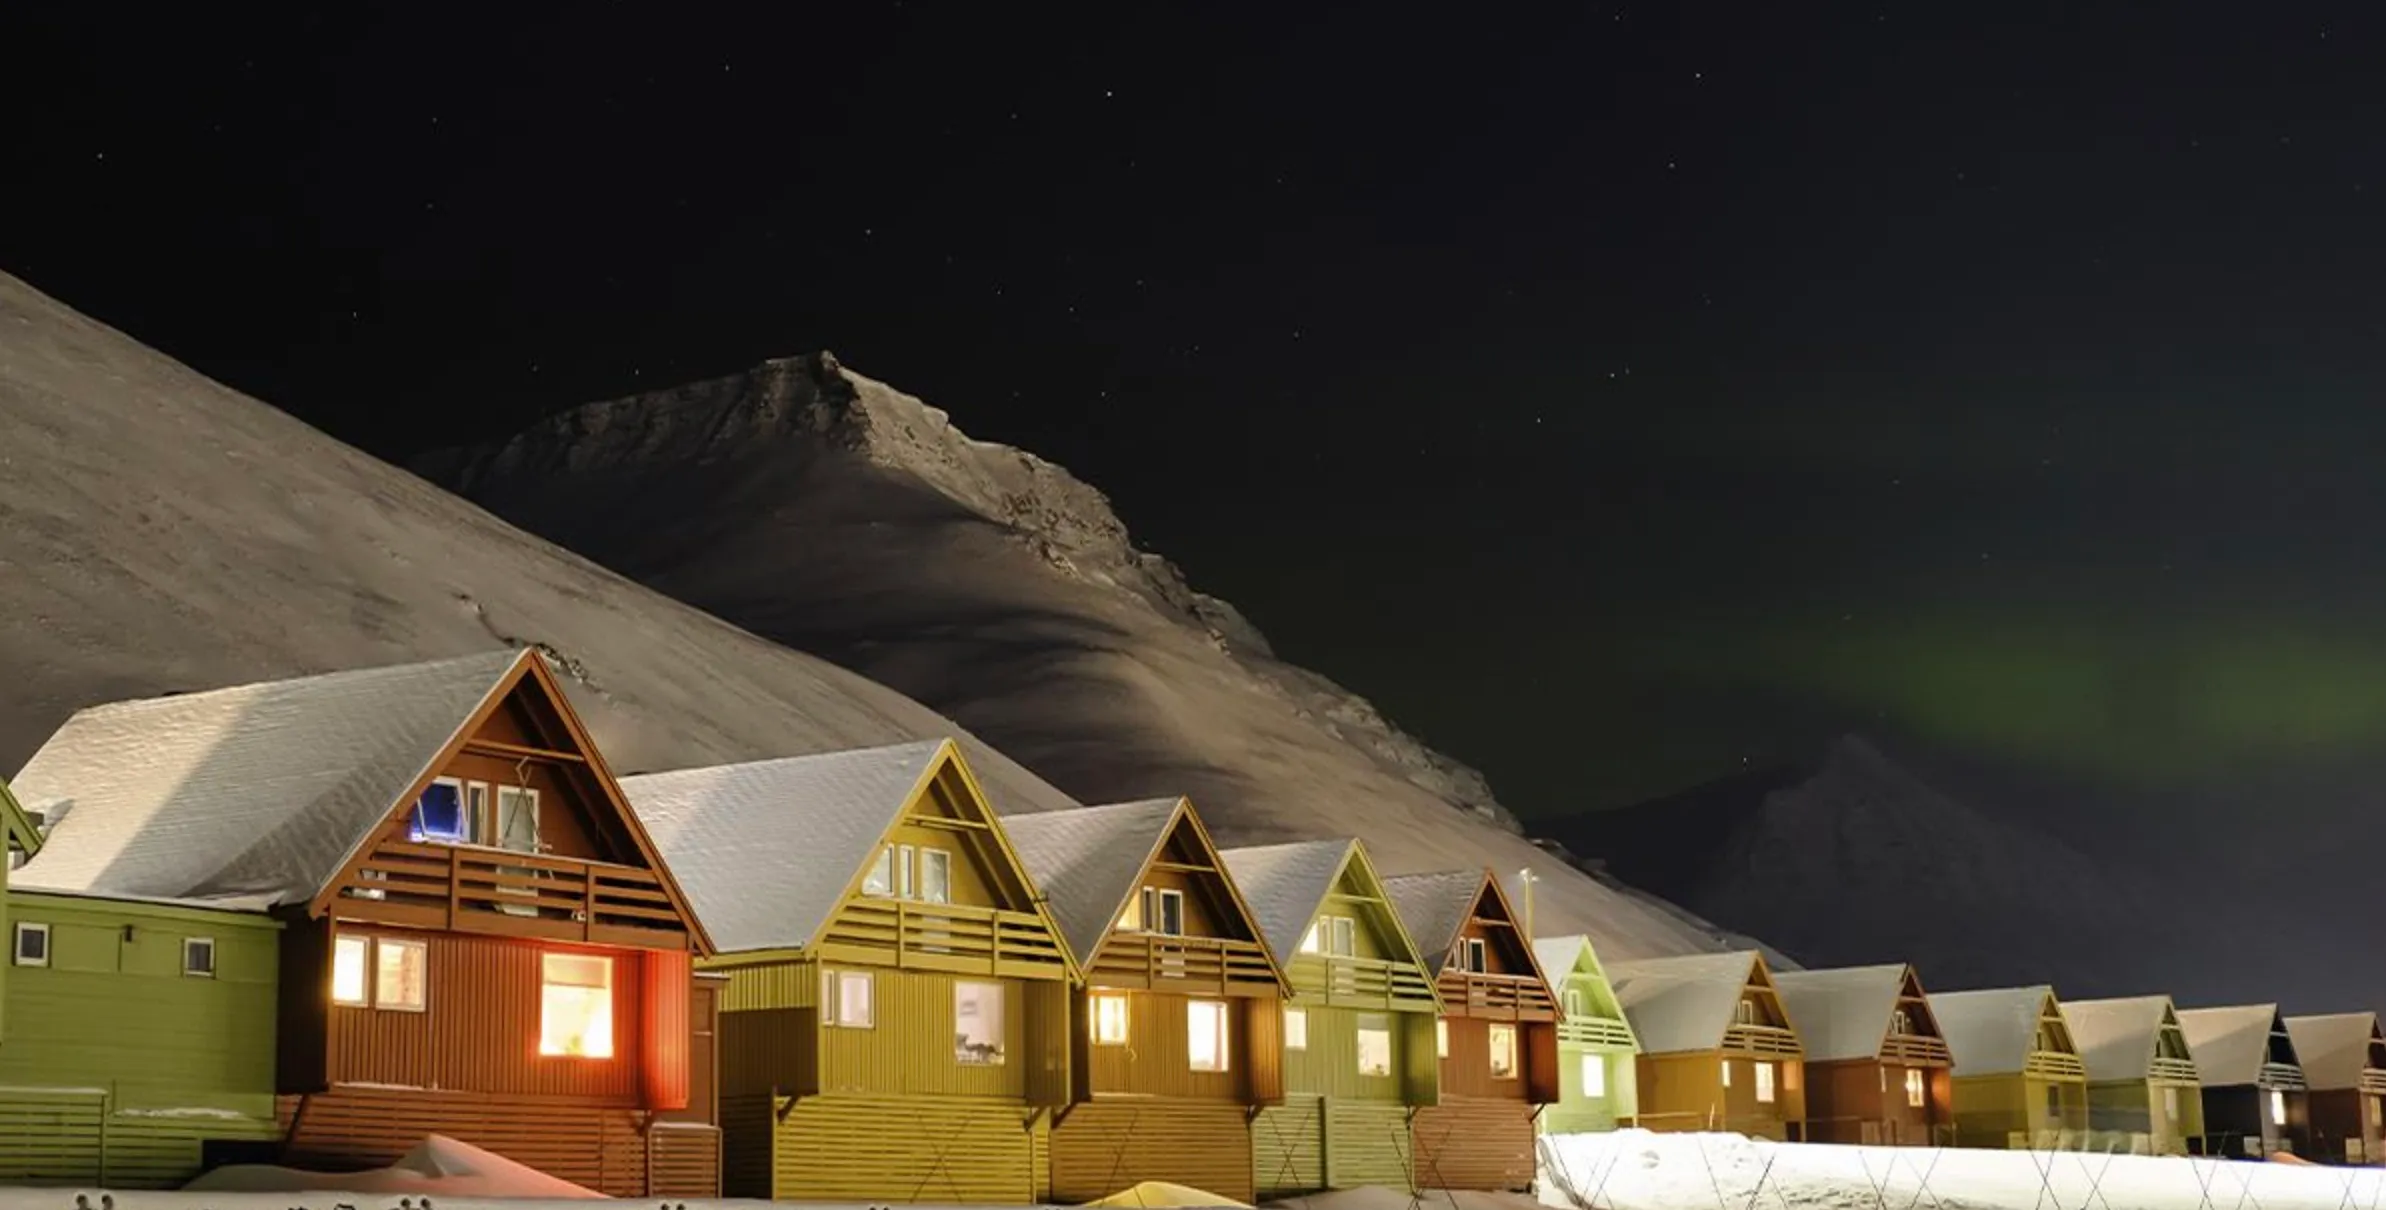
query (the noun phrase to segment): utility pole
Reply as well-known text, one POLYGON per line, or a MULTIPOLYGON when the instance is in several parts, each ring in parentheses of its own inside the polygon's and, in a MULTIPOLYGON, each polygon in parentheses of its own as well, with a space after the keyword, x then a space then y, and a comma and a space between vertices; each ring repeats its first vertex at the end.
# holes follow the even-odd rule
POLYGON ((1533 926, 1534 914, 1534 887, 1537 877, 1528 866, 1519 870, 1521 883, 1522 899, 1523 931, 1528 945, 1535 937, 1533 926))

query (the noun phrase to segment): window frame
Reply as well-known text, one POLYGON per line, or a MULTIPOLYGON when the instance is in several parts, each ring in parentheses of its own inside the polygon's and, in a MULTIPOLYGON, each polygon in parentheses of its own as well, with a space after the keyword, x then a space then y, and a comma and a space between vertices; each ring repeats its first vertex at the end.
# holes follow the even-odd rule
POLYGON ((1461 968, 1468 973, 1488 973, 1488 947, 1484 938, 1461 938, 1461 968))
POLYGON ((1283 1008, 1283 1048, 1289 1052, 1306 1052, 1308 1048, 1308 1011, 1304 1008, 1286 1005, 1283 1008))
POLYGON ((1231 1051, 1232 1042, 1231 1003, 1227 1000, 1187 999, 1188 1068, 1198 1074, 1227 1074, 1233 1070, 1231 1051), (1206 1009, 1214 1012, 1216 1066, 1202 1066, 1191 1040, 1202 1035, 1196 1018, 1206 1009))
POLYGON ((1508 1022, 1492 1022, 1487 1024, 1486 1037, 1487 1069, 1492 1080, 1513 1080, 1521 1078, 1520 1036, 1516 1025, 1508 1022), (1500 1071, 1500 1060, 1503 1050, 1501 1042, 1504 1038, 1506 1044, 1504 1048, 1507 1061, 1507 1071, 1500 1071))
POLYGON ((1146 920, 1146 929, 1160 936, 1181 937, 1185 935, 1185 892, 1175 888, 1150 888, 1155 892, 1156 920, 1146 920), (1173 910, 1173 928, 1170 919, 1173 910))
POLYGON ((954 854, 951 850, 934 846, 921 846, 917 850, 918 875, 915 882, 918 902, 944 905, 952 903, 952 874, 954 854), (926 875, 932 857, 941 868, 941 895, 931 898, 926 890, 928 881, 926 875))
POLYGON ((373 935, 357 933, 341 933, 334 936, 330 976, 332 1002, 335 1006, 370 1009, 372 1005, 375 951, 373 935), (340 951, 352 943, 362 953, 357 965, 358 975, 358 990, 355 999, 345 998, 340 993, 340 951))
POLYGON ((843 967, 823 968, 823 983, 819 1018, 823 1027, 841 1029, 875 1029, 875 989, 874 972, 843 967), (867 988, 863 996, 866 1019, 857 1021, 848 1018, 846 991, 849 980, 858 980, 858 985, 867 988))
POLYGON ((610 1003, 619 991, 615 960, 612 955, 560 950, 545 950, 540 953, 539 987, 541 996, 537 1056, 542 1059, 563 1059, 610 1062, 621 1057, 619 1031, 610 1011, 610 1003), (565 987, 602 992, 608 1005, 604 1053, 549 1051, 546 1044, 546 991, 552 987, 565 987), (557 983, 548 975, 548 963, 558 958, 595 962, 604 973, 603 984, 557 983))
POLYGON ((517 853, 537 854, 545 851, 540 824, 542 806, 540 790, 526 785, 495 784, 491 789, 489 798, 491 814, 491 835, 486 846, 517 853), (508 845, 505 824, 505 802, 509 793, 526 798, 530 809, 531 848, 518 849, 508 845))
POLYGON ((1437 1017, 1435 1021, 1437 1059, 1446 1060, 1449 1056, 1449 1033, 1448 1022, 1446 1018, 1437 1017))
MULTIPOLYGON (((1904 1079, 1907 1104, 1909 1108, 1924 1108, 1928 1101, 1928 1074, 1919 1068, 1907 1068, 1904 1079)), ((2175 1100, 2170 1104, 2175 1108, 2175 1100)))
MULTIPOLYGON (((429 959, 427 939, 385 937, 368 935, 367 990, 370 1007, 382 1011, 405 1012, 428 1012, 429 959), (384 995, 382 972, 382 954, 385 949, 394 949, 401 952, 412 951, 422 955, 421 1003, 396 1002, 384 995)), ((544 982, 544 974, 542 965, 542 987, 544 982)))
POLYGON ((1607 1095, 1607 1057, 1603 1052, 1587 1051, 1581 1053, 1578 1077, 1581 1093, 1586 1099, 1605 1099, 1607 1095))
POLYGON ((1778 1074, 1772 1061, 1759 1060, 1753 1064, 1755 1097, 1758 1104, 1778 1104, 1778 1074))
POLYGON ((891 843, 880 846, 873 859, 863 872, 860 894, 872 898, 894 898, 894 847, 891 843))
POLYGON ((1569 985, 1561 990, 1561 1006, 1564 1017, 1588 1016, 1583 994, 1580 988, 1569 985))
POLYGON ((954 1028, 956 1043, 955 1062, 960 1065, 971 1067, 1001 1067, 1007 1062, 1007 987, 999 981, 978 979, 955 979, 954 984, 954 1028), (972 1057, 964 1052, 959 1027, 961 995, 966 987, 992 992, 994 1026, 993 1035, 994 1047, 991 1058, 972 1057))
POLYGON ((472 845, 478 843, 479 822, 474 816, 467 780, 457 776, 442 775, 431 778, 417 798, 407 820, 407 839, 415 843, 454 845, 472 845), (433 787, 450 787, 454 790, 458 826, 463 835, 450 838, 434 834, 423 826, 422 809, 423 800, 433 787))
POLYGON ((216 978, 218 952, 215 940, 210 936, 187 936, 182 939, 182 975, 186 977, 216 978), (193 958, 194 950, 202 948, 207 958, 203 967, 194 965, 193 958))
POLYGON ((1322 936, 1327 921, 1332 918, 1325 916, 1320 916, 1311 923, 1298 948, 1298 952, 1303 954, 1322 955, 1325 948, 1322 936))
POLYGON ((1123 993, 1097 991, 1092 993, 1089 1029, 1092 1045, 1100 1046, 1123 1047, 1129 1045, 1131 1034, 1131 1016, 1130 997, 1123 993), (1107 1017, 1104 1008, 1115 1004, 1116 1033, 1113 1037, 1106 1031, 1107 1017))
POLYGON ((1396 1049, 1393 1038, 1393 1020, 1389 1013, 1363 1013, 1356 1016, 1354 1033, 1356 1040, 1354 1062, 1358 1075, 1364 1078, 1391 1078, 1395 1075, 1396 1049), (1379 1034, 1383 1040, 1382 1052, 1384 1059, 1383 1071, 1371 1071, 1366 1067, 1367 1037, 1371 1034, 1379 1034))
POLYGON ((1327 949, 1330 956, 1341 957, 1356 957, 1356 919, 1348 915, 1336 915, 1329 918, 1330 924, 1327 949))
POLYGON ((51 968, 54 954, 54 937, 51 923, 38 921, 17 921, 11 933, 11 965, 33 968, 51 968), (41 938, 39 959, 28 959, 25 952, 25 940, 33 935, 41 938))

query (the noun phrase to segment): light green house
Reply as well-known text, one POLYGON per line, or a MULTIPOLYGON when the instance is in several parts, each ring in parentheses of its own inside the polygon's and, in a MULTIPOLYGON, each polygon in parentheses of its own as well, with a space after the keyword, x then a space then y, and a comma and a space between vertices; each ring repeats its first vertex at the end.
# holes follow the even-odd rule
POLYGON ((1638 1042, 1586 935, 1577 934, 1534 940, 1535 957, 1559 998, 1561 1016, 1557 1031, 1561 1100, 1546 1107, 1538 1119, 1542 1134, 1557 1134, 1608 1131, 1631 1125, 1637 1112, 1636 1081, 1638 1042))
POLYGON ((9 946, 0 971, 0 1184, 173 1188, 217 1162, 271 1158, 279 1137, 273 1108, 279 923, 263 914, 261 902, 136 900, 40 890, 43 825, 65 826, 72 809, 28 812, 0 785, 0 835, 4 833, 10 871, 0 875, 0 930, 9 946))

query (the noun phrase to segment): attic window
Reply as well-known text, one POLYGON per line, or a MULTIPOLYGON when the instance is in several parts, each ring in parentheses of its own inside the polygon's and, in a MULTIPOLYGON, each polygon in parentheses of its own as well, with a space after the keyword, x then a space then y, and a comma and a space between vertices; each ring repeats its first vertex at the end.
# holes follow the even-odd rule
POLYGON ((1752 998, 1744 997, 1737 1002, 1734 1013, 1734 1023, 1741 1025, 1758 1025, 1759 1019, 1756 1005, 1752 998))
POLYGON ((1461 959, 1462 969, 1472 973, 1487 973, 1487 947, 1485 941, 1479 938, 1466 938, 1461 940, 1461 959))
POLYGON ((50 966, 50 924, 35 922, 20 922, 15 926, 13 954, 16 966, 45 967, 50 966))
POLYGON ((1301 952, 1315 954, 1323 953, 1332 956, 1355 956, 1355 920, 1350 916, 1328 915, 1319 917, 1312 925, 1301 944, 1301 952))
POLYGON ((1894 1011, 1889 1033, 1893 1036, 1906 1036, 1913 1033, 1911 1014, 1907 1010, 1901 1008, 1894 1011))
POLYGON ((407 836, 412 843, 479 844, 478 813, 468 801, 465 784, 458 779, 440 776, 426 787, 416 803, 410 818, 407 836))
POLYGON ((1583 998, 1579 989, 1570 987, 1563 991, 1563 1011, 1566 1016, 1573 1017, 1584 1015, 1585 1011, 1583 998))
POLYGON ((1184 932, 1184 893, 1179 890, 1163 888, 1145 887, 1141 893, 1141 925, 1145 930, 1166 936, 1182 936, 1184 932))
POLYGON ((194 937, 185 939, 183 943, 183 973, 188 976, 213 977, 216 972, 216 959, 215 942, 210 938, 194 937))

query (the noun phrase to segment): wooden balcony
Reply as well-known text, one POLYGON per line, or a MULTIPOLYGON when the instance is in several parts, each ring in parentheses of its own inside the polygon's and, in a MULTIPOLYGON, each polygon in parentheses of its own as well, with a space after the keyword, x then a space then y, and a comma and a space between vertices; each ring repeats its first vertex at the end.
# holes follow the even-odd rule
POLYGON ((937 904, 889 898, 862 898, 849 902, 830 923, 817 950, 825 961, 885 964, 891 959, 898 968, 1046 980, 1066 978, 1067 966, 1059 944, 1039 916, 973 905, 937 904))
POLYGON ((1355 957, 1305 953, 1295 955, 1286 973, 1297 993, 1327 1006, 1398 1011, 1433 1011, 1436 1007, 1432 984, 1417 964, 1355 957))
POLYGON ((1557 1038, 1560 1043, 1600 1050, 1632 1050, 1633 1038, 1625 1022, 1587 1014, 1562 1018, 1557 1027, 1557 1038))
POLYGON ((2257 1077, 2257 1083, 2260 1088, 2292 1091, 2307 1089, 2306 1078, 2301 1068, 2293 1065, 2266 1062, 2261 1067, 2257 1077))
POLYGON ((1087 986, 1110 989, 1147 990, 1218 996, 1275 996, 1281 993, 1267 955, 1258 943, 1232 939, 1114 930, 1105 940, 1086 971, 1087 986))
POLYGON ((1733 1024, 1727 1028, 1723 1048, 1727 1052, 1783 1058, 1798 1058, 1802 1056, 1802 1045, 1793 1030, 1783 1027, 1749 1024, 1733 1024))
POLYGON ((2200 1084, 2199 1073, 2192 1060, 2164 1057, 2157 1057, 2150 1062, 2149 1077, 2151 1081, 2189 1085, 2200 1084))
POLYGON ((1887 1038, 1879 1053, 1879 1061, 1910 1066, 1951 1066, 1951 1053, 1946 1042, 1940 1037, 1915 1034, 1893 1034, 1887 1038))
POLYGON ((1445 968, 1437 983, 1443 1016, 1495 1020, 1554 1021, 1557 1017, 1556 1005, 1545 983, 1533 976, 1480 973, 1445 968))
POLYGON ((2358 1086, 2361 1093, 2371 1095, 2386 1095, 2386 1070, 2374 1069, 2364 1069, 2359 1077, 2358 1086))
POLYGON ((2032 1051, 2025 1061, 2024 1074, 2048 1079, 2084 1080, 2086 1076, 2084 1064, 2078 1055, 2047 1051, 2032 1051))
POLYGON ((687 949, 692 942, 655 873, 638 867, 473 846, 415 843, 391 839, 377 846, 342 890, 337 914, 346 918, 444 931, 496 934, 592 944, 662 949, 687 949))

